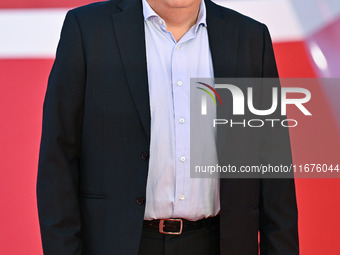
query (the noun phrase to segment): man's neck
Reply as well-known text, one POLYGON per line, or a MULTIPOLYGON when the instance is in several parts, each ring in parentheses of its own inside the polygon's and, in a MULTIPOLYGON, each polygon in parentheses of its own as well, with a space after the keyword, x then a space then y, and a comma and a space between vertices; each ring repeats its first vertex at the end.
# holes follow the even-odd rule
POLYGON ((175 0, 171 2, 175 2, 167 5, 166 1, 160 0, 147 0, 147 1, 153 10, 166 22, 167 30, 172 33, 176 41, 179 41, 182 36, 196 23, 199 12, 201 1, 197 0, 198 1, 187 1, 192 3, 185 4, 181 3, 181 0, 175 0))

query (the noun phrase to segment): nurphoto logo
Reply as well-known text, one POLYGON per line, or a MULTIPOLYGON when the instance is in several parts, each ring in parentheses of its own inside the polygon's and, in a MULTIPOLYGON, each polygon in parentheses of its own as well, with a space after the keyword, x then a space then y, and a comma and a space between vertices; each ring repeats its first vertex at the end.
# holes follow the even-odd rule
MULTIPOLYGON (((308 89, 299 87, 287 87, 281 88, 279 93, 279 88, 274 86, 271 89, 271 107, 264 109, 259 109, 254 106, 254 91, 253 87, 246 87, 246 94, 237 85, 231 84, 217 84, 213 87, 207 83, 201 82, 196 82, 196 84, 202 85, 195 88, 205 92, 201 96, 201 115, 207 115, 208 109, 207 97, 208 95, 217 107, 217 101, 222 108, 223 104, 220 94, 227 93, 231 94, 232 100, 232 116, 240 116, 245 115, 245 111, 247 110, 252 114, 258 116, 271 116, 280 106, 280 112, 281 116, 286 116, 287 109, 287 105, 293 105, 299 109, 304 116, 312 116, 312 113, 303 105, 311 100, 311 93, 308 89), (295 96, 295 98, 291 98, 291 94, 295 96)), ((230 124, 231 126, 240 125, 251 127, 262 127, 268 122, 273 128, 278 121, 282 126, 289 127, 294 127, 298 125, 297 119, 280 119, 274 118, 262 119, 245 119, 240 122, 236 122, 231 119, 227 119, 215 118, 213 121, 213 126, 230 124)))

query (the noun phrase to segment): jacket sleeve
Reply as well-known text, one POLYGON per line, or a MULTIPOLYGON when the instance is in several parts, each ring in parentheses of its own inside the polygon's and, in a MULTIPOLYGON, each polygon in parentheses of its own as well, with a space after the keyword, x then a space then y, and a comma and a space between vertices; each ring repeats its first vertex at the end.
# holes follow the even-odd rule
POLYGON ((80 28, 75 14, 71 10, 66 16, 62 30, 55 61, 50 74, 43 109, 43 121, 37 182, 37 202, 44 255, 74 255, 81 254, 82 246, 80 235, 81 225, 78 195, 81 132, 82 128, 84 94, 85 80, 85 65, 80 28))
MULTIPOLYGON (((295 190, 294 177, 292 173, 284 178, 267 179, 265 178, 261 179, 260 194, 260 251, 261 255, 299 255, 298 231, 297 218, 298 217, 295 190)), ((261 147, 261 164, 281 165, 290 166, 292 162, 289 134, 288 128, 283 127, 280 125, 275 125, 275 127, 268 126, 262 130, 261 147)), ((268 78, 276 78, 278 77, 272 44, 268 30, 265 25, 263 29, 264 40, 263 63, 263 77, 268 78)), ((280 116, 280 106, 271 118, 276 119, 283 119, 287 116, 280 116)), ((264 100, 271 99, 271 95, 263 95, 264 100)))

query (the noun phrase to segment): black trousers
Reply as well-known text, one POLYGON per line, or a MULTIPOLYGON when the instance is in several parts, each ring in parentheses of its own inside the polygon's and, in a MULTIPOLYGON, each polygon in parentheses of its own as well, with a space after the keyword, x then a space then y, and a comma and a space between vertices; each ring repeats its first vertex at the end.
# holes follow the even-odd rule
POLYGON ((176 235, 160 234, 156 229, 152 229, 144 228, 142 234, 139 251, 139 255, 220 255, 220 234, 219 223, 211 225, 205 226, 199 229, 185 231, 180 235, 176 235))

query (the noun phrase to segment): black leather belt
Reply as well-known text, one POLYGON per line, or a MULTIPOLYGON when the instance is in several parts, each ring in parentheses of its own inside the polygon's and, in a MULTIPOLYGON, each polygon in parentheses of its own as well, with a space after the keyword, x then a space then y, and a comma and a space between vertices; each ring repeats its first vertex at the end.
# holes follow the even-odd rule
POLYGON ((164 234, 179 235, 184 231, 202 228, 202 227, 220 223, 219 222, 219 215, 216 216, 203 219, 196 221, 191 221, 183 219, 172 219, 148 220, 144 220, 143 224, 143 228, 154 229, 159 231, 159 233, 164 234))

